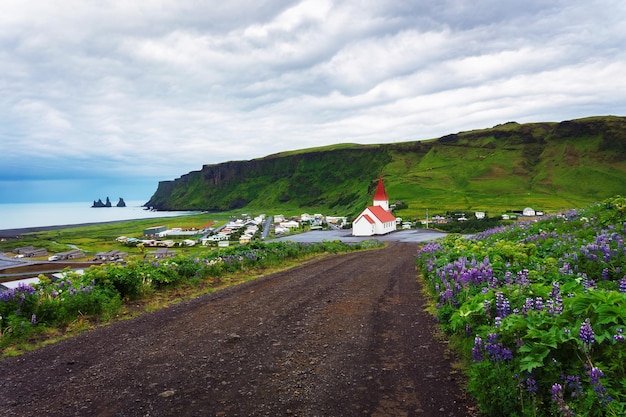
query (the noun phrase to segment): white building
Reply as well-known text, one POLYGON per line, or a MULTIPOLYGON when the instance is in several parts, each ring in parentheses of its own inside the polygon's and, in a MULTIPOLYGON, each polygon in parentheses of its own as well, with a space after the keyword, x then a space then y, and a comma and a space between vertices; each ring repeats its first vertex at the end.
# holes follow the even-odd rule
POLYGON ((394 215, 389 212, 389 201, 381 178, 380 177, 373 201, 373 205, 366 207, 364 211, 356 218, 352 225, 352 236, 364 236, 381 235, 389 233, 396 230, 396 219, 394 215))

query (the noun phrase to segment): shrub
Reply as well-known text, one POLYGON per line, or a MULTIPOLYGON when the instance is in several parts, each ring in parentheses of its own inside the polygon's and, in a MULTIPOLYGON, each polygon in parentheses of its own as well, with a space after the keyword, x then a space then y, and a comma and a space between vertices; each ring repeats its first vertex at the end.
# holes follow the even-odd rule
POLYGON ((468 240, 455 235, 423 247, 417 255, 417 261, 429 289, 437 301, 438 317, 444 330, 454 338, 468 364, 469 389, 476 398, 483 413, 489 416, 512 415, 516 416, 583 415, 595 416, 622 415, 626 407, 626 374, 625 370, 626 346, 623 334, 626 328, 626 227, 624 209, 626 200, 617 197, 578 212, 571 212, 532 223, 519 223, 486 231, 468 240))

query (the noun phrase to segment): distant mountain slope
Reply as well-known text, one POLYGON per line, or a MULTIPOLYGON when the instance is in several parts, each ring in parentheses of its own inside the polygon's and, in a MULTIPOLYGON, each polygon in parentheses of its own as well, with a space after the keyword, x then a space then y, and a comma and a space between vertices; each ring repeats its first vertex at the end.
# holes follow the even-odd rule
POLYGON ((354 215, 369 203, 378 176, 382 174, 390 201, 400 200, 409 206, 400 215, 421 216, 428 207, 432 212, 451 210, 484 210, 495 213, 509 209, 519 209, 529 206, 547 211, 584 206, 609 196, 626 193, 626 117, 604 116, 553 123, 520 124, 512 122, 486 129, 458 133, 431 140, 375 145, 343 145, 287 152, 247 161, 234 161, 205 166, 171 181, 160 182, 156 191, 146 205, 161 210, 180 210, 193 209, 224 211, 233 209, 299 211, 305 210, 341 215, 354 215))

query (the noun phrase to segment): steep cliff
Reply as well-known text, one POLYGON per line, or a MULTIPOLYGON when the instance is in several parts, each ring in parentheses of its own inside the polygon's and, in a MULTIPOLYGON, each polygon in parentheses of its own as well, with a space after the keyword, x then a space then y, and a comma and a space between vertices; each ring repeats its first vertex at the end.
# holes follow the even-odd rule
POLYGON ((349 149, 313 151, 282 156, 278 155, 247 161, 235 161, 212 165, 205 165, 201 170, 188 173, 175 180, 160 182, 157 190, 146 206, 162 210, 200 209, 205 210, 220 211, 248 207, 278 207, 285 205, 292 207, 326 207, 334 205, 349 206, 367 197, 367 186, 360 191, 355 185, 371 182, 391 160, 389 150, 355 146, 349 149))
POLYGON ((400 200, 414 210, 426 208, 500 208, 530 205, 549 209, 581 206, 609 196, 626 192, 626 117, 607 116, 552 123, 537 123, 521 124, 511 122, 486 129, 452 134, 433 140, 374 145, 347 145, 290 152, 247 161, 234 161, 205 166, 171 181, 162 181, 146 206, 161 210, 199 210, 222 211, 234 209, 297 209, 352 213, 357 212, 369 201, 371 192, 379 175, 383 175, 391 201, 400 200))

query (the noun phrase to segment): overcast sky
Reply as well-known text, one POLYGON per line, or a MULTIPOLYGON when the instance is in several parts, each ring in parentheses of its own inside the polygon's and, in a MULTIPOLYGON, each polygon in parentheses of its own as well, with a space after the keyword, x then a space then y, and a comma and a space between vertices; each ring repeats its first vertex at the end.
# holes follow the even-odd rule
POLYGON ((100 198, 148 200, 161 180, 169 180, 208 164, 257 158, 282 151, 340 143, 385 143, 428 139, 462 131, 489 127, 506 122, 560 121, 595 115, 626 115, 626 3, 622 0, 343 0, 218 0, 144 0, 0 0, 0 203, 30 201, 88 201, 100 198))

